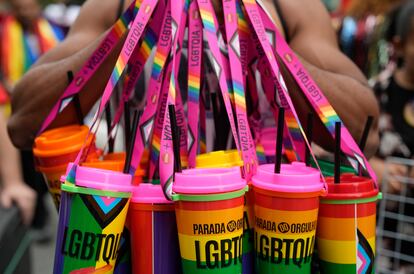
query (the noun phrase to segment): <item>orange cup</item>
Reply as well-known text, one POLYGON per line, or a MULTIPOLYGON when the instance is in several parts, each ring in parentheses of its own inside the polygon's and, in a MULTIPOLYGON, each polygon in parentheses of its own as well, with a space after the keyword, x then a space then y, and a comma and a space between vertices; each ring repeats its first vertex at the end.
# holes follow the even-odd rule
MULTIPOLYGON (((75 160, 82 147, 85 143, 89 130, 88 126, 71 125, 46 131, 38 137, 35 140, 33 151, 36 168, 42 173, 45 178, 50 192, 57 208, 59 208, 60 202, 60 177, 65 174, 67 165, 75 160)), ((100 153, 95 146, 95 136, 91 134, 87 139, 86 144, 89 149, 85 149, 85 152, 88 160, 98 159, 100 153)))

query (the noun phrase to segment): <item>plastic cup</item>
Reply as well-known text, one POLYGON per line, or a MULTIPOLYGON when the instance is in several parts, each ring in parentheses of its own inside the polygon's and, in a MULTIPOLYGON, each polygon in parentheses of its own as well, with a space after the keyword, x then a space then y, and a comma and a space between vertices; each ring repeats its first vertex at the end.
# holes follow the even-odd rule
MULTIPOLYGON (((118 259, 115 266, 114 270, 114 274, 124 274, 131 273, 131 254, 130 237, 130 233, 129 229, 128 222, 126 222, 121 238, 120 243, 118 259)), ((122 172, 124 166, 124 162, 116 159, 116 156, 111 160, 102 160, 104 161, 97 160, 89 162, 82 163, 82 166, 93 168, 122 172)))
MULTIPOLYGON (((60 208, 54 267, 53 273, 75 274, 88 273, 113 273, 116 261, 119 255, 118 251, 120 245, 131 194, 131 175, 116 172, 78 166, 76 170, 76 185, 68 184, 62 184, 62 198, 60 208)), ((73 168, 71 163, 66 170, 73 168)))
POLYGON ((173 188, 174 196, 179 240, 182 266, 184 274, 218 273, 233 274, 240 274, 242 270, 242 252, 243 218, 244 195, 247 188, 246 183, 241 177, 240 168, 223 168, 221 169, 197 169, 185 170, 181 173, 176 173, 173 188))
POLYGON ((182 274, 178 242, 176 221, 173 202, 166 200, 160 185, 142 184, 134 188, 129 211, 130 226, 131 230, 132 264, 133 273, 148 274, 182 274))
MULTIPOLYGON (((57 208, 59 208, 60 198, 60 177, 65 174, 66 168, 69 163, 74 161, 85 142, 89 130, 87 126, 72 125, 50 130, 45 132, 35 139, 35 142, 33 150, 36 168, 42 173, 47 183, 50 194, 51 194, 57 208)), ((95 137, 90 135, 87 142, 90 147, 88 151, 88 159, 96 159, 99 157, 99 153, 94 144, 95 137)))
POLYGON ((243 166, 243 162, 239 155, 239 152, 236 150, 232 150, 228 151, 217 151, 199 155, 196 158, 196 168, 225 168, 239 166, 243 166))
POLYGON ((374 273, 376 217, 376 202, 380 197, 380 193, 375 187, 372 179, 357 176, 350 174, 346 174, 341 176, 340 184, 333 184, 333 178, 327 178, 328 186, 328 195, 321 200, 320 206, 318 230, 317 235, 318 253, 320 261, 320 267, 321 273, 374 273))
POLYGON ((320 182, 320 173, 316 170, 306 166, 302 163, 293 163, 291 164, 282 164, 280 174, 274 174, 274 165, 263 165, 258 167, 257 174, 252 178, 255 197, 254 213, 255 217, 254 225, 255 243, 255 273, 266 274, 276 273, 281 274, 310 273, 312 256, 318 217, 319 198, 324 192, 323 183, 320 182))
MULTIPOLYGON (((243 248, 242 255, 242 274, 254 274, 254 265, 253 261, 254 253, 253 227, 254 213, 254 195, 252 191, 248 191, 245 195, 244 216, 243 248)), ((243 162, 240 157, 238 150, 231 150, 229 151, 219 151, 198 155, 196 159, 196 168, 219 168, 243 166, 243 162)))

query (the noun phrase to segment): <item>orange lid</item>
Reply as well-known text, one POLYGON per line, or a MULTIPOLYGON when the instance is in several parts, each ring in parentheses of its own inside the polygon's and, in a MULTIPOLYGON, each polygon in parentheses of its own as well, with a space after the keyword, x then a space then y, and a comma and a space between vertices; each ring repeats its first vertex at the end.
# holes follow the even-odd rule
MULTIPOLYGON (((35 140, 33 151, 36 157, 51 157, 75 152, 80 150, 84 143, 89 131, 89 127, 82 125, 71 125, 46 131, 38 137, 35 140)), ((95 137, 91 134, 88 139, 88 144, 94 141, 95 137)))
POLYGON ((123 161, 115 161, 109 160, 105 160, 103 161, 93 161, 87 162, 80 164, 83 166, 100 169, 115 171, 122 172, 123 170, 124 165, 123 161))
POLYGON ((112 160, 121 161, 125 161, 126 157, 126 152, 114 152, 116 153, 111 153, 104 155, 103 159, 106 160, 112 160))

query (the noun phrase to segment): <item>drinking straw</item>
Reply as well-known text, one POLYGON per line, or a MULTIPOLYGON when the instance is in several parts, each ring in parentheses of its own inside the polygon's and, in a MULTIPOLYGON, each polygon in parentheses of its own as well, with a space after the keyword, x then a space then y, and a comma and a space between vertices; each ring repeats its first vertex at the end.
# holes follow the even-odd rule
POLYGON ((174 161, 174 166, 175 172, 181 173, 182 171, 180 155, 180 139, 179 141, 180 134, 179 129, 177 125, 176 117, 175 106, 171 104, 169 104, 168 109, 169 110, 170 122, 172 137, 173 141, 174 161))
POLYGON ((341 153, 341 122, 336 122, 335 125, 335 140, 334 169, 334 182, 335 184, 339 184, 340 182, 340 171, 341 159, 340 161, 341 153))
POLYGON ((278 174, 280 173, 281 167, 282 153, 283 135, 285 115, 285 111, 283 107, 279 108, 278 116, 277 133, 276 148, 275 163, 275 167, 274 172, 278 174))
POLYGON ((374 120, 373 116, 368 116, 364 129, 362 136, 360 140, 359 146, 361 151, 363 152, 365 148, 367 140, 369 133, 370 130, 374 120))
POLYGON ((114 151, 114 139, 111 135, 111 129, 112 117, 111 119, 112 113, 111 115, 110 101, 107 106, 105 108, 105 115, 107 126, 107 134, 109 138, 108 143, 108 153, 113 153, 114 151))
MULTIPOLYGON (((311 145, 313 137, 313 113, 309 113, 307 117, 307 130, 306 134, 309 144, 310 145, 311 145)), ((305 159, 306 166, 310 166, 310 150, 308 146, 306 146, 305 159)))
POLYGON ((130 170, 131 166, 132 157, 134 148, 134 145, 137 133, 138 125, 140 118, 140 111, 136 110, 135 109, 134 113, 132 125, 132 131, 130 139, 129 147, 127 149, 126 154, 126 158, 123 173, 128 174, 130 170))
POLYGON ((124 125, 125 143, 125 147, 126 149, 129 148, 130 144, 131 130, 130 111, 130 106, 128 101, 124 102, 124 125))
MULTIPOLYGON (((84 122, 83 120, 84 116, 82 112, 79 96, 78 94, 75 94, 73 99, 76 113, 77 119, 79 124, 83 126, 84 122)), ((74 75, 72 71, 67 71, 68 84, 69 84, 73 81, 74 77, 74 75)))

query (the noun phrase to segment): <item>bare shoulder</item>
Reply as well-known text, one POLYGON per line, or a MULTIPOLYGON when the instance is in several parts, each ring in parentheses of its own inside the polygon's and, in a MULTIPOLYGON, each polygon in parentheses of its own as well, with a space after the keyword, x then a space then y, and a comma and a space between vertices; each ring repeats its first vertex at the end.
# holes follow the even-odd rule
MULTIPOLYGON (((83 5, 77 20, 76 20, 69 33, 69 36, 81 32, 85 29, 101 33, 108 29, 116 20, 119 7, 122 1, 120 0, 87 0, 83 5)), ((123 10, 133 1, 131 0, 125 0, 123 10)))
MULTIPOLYGON (((304 34, 308 34, 312 33, 324 41, 328 43, 336 44, 336 35, 331 23, 330 17, 321 0, 279 0, 281 11, 288 26, 290 37, 294 39, 304 34)), ((270 2, 274 0, 266 0, 270 2)))

